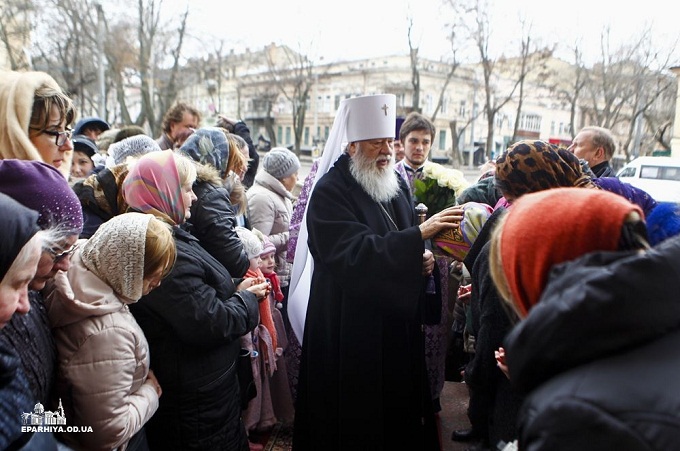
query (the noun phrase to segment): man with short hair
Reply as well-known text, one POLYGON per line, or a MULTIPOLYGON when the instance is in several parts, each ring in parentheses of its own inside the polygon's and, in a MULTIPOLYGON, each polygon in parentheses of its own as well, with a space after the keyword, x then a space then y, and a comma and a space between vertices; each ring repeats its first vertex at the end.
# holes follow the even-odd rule
POLYGON ((174 149, 178 139, 186 133, 198 128, 201 121, 201 115, 196 109, 182 102, 178 102, 171 109, 167 111, 163 119, 162 126, 163 134, 156 140, 162 150, 174 149))
POLYGON ((598 178, 603 177, 611 177, 615 176, 615 172, 611 167, 609 162, 613 156, 616 146, 611 131, 605 128, 596 126, 588 126, 581 129, 574 139, 568 150, 580 159, 585 160, 592 171, 598 178))
POLYGON ((405 449, 438 450, 439 444, 426 372, 422 327, 426 310, 441 313, 440 298, 423 293, 426 279, 435 267, 432 252, 425 249, 424 242, 443 229, 457 227, 461 217, 461 208, 454 207, 437 214, 418 226, 408 187, 393 170, 393 148, 396 99, 394 95, 375 95, 342 100, 317 173, 317 182, 312 189, 295 256, 289 301, 290 322, 297 322, 295 315, 306 311, 295 420, 293 450, 405 449))
POLYGON ((399 136, 404 149, 405 156, 403 160, 399 162, 395 165, 395 169, 403 179, 407 181, 412 192, 413 182, 414 178, 421 178, 423 167, 428 158, 429 154, 436 132, 434 125, 428 118, 417 112, 411 112, 405 119, 400 129, 399 136))

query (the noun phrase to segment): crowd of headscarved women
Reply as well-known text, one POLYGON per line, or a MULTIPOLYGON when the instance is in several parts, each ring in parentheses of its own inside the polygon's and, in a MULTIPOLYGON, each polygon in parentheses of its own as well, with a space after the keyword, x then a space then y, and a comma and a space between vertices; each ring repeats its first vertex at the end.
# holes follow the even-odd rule
MULTIPOLYGON (((275 211, 268 215, 261 233, 246 224, 240 181, 247 165, 247 142, 219 127, 196 129, 175 152, 161 151, 145 134, 125 138, 109 155, 113 161, 73 186, 69 185, 70 126, 76 114, 71 101, 48 75, 6 73, 0 81, 0 249, 0 446, 4 449, 178 449, 235 450, 256 449, 246 431, 292 416, 292 381, 286 380, 281 345, 287 334, 277 305, 283 298, 274 263, 289 234, 272 229, 275 211), (31 418, 42 413, 42 402, 70 425, 84 428, 56 433, 31 433, 31 418), (257 392, 252 398, 243 382, 242 349, 257 392)), ((680 306, 676 296, 680 270, 677 206, 664 211, 649 197, 613 180, 598 180, 568 150, 540 141, 520 141, 499 156, 490 177, 481 179, 461 196, 465 220, 479 228, 463 262, 471 278, 470 307, 476 355, 465 371, 470 391, 469 417, 483 448, 519 438, 520 449, 677 449, 680 442, 680 391, 673 388, 674 375, 680 373, 680 306), (645 220, 653 212, 662 217, 647 225, 645 220)), ((255 178, 254 197, 273 185, 289 203, 299 161, 279 148, 263 163, 266 171, 255 178)))

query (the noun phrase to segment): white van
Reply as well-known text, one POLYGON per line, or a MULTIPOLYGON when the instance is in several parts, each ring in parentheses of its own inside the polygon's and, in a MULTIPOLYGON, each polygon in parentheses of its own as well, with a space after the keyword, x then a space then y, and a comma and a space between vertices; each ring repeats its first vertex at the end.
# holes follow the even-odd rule
POLYGON ((663 157, 643 156, 632 161, 625 166, 617 173, 617 177, 622 181, 628 183, 649 193, 653 198, 659 202, 671 202, 680 203, 680 158, 674 157, 663 157))

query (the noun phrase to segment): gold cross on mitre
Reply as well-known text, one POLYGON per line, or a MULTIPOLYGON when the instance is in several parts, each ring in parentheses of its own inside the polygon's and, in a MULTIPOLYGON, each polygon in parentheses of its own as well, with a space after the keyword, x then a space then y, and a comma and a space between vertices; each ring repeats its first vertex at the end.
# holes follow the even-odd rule
POLYGON ((385 115, 386 117, 388 113, 387 112, 389 107, 385 104, 380 108, 384 111, 385 115))

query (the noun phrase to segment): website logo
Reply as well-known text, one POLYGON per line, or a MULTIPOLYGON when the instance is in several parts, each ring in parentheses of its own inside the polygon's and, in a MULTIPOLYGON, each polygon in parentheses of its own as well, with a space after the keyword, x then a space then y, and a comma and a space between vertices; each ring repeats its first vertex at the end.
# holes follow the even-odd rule
POLYGON ((59 405, 57 411, 53 412, 49 411, 45 411, 44 406, 39 402, 35 404, 33 412, 21 414, 22 422, 22 432, 92 432, 92 426, 66 426, 66 418, 61 399, 59 399, 59 405))

